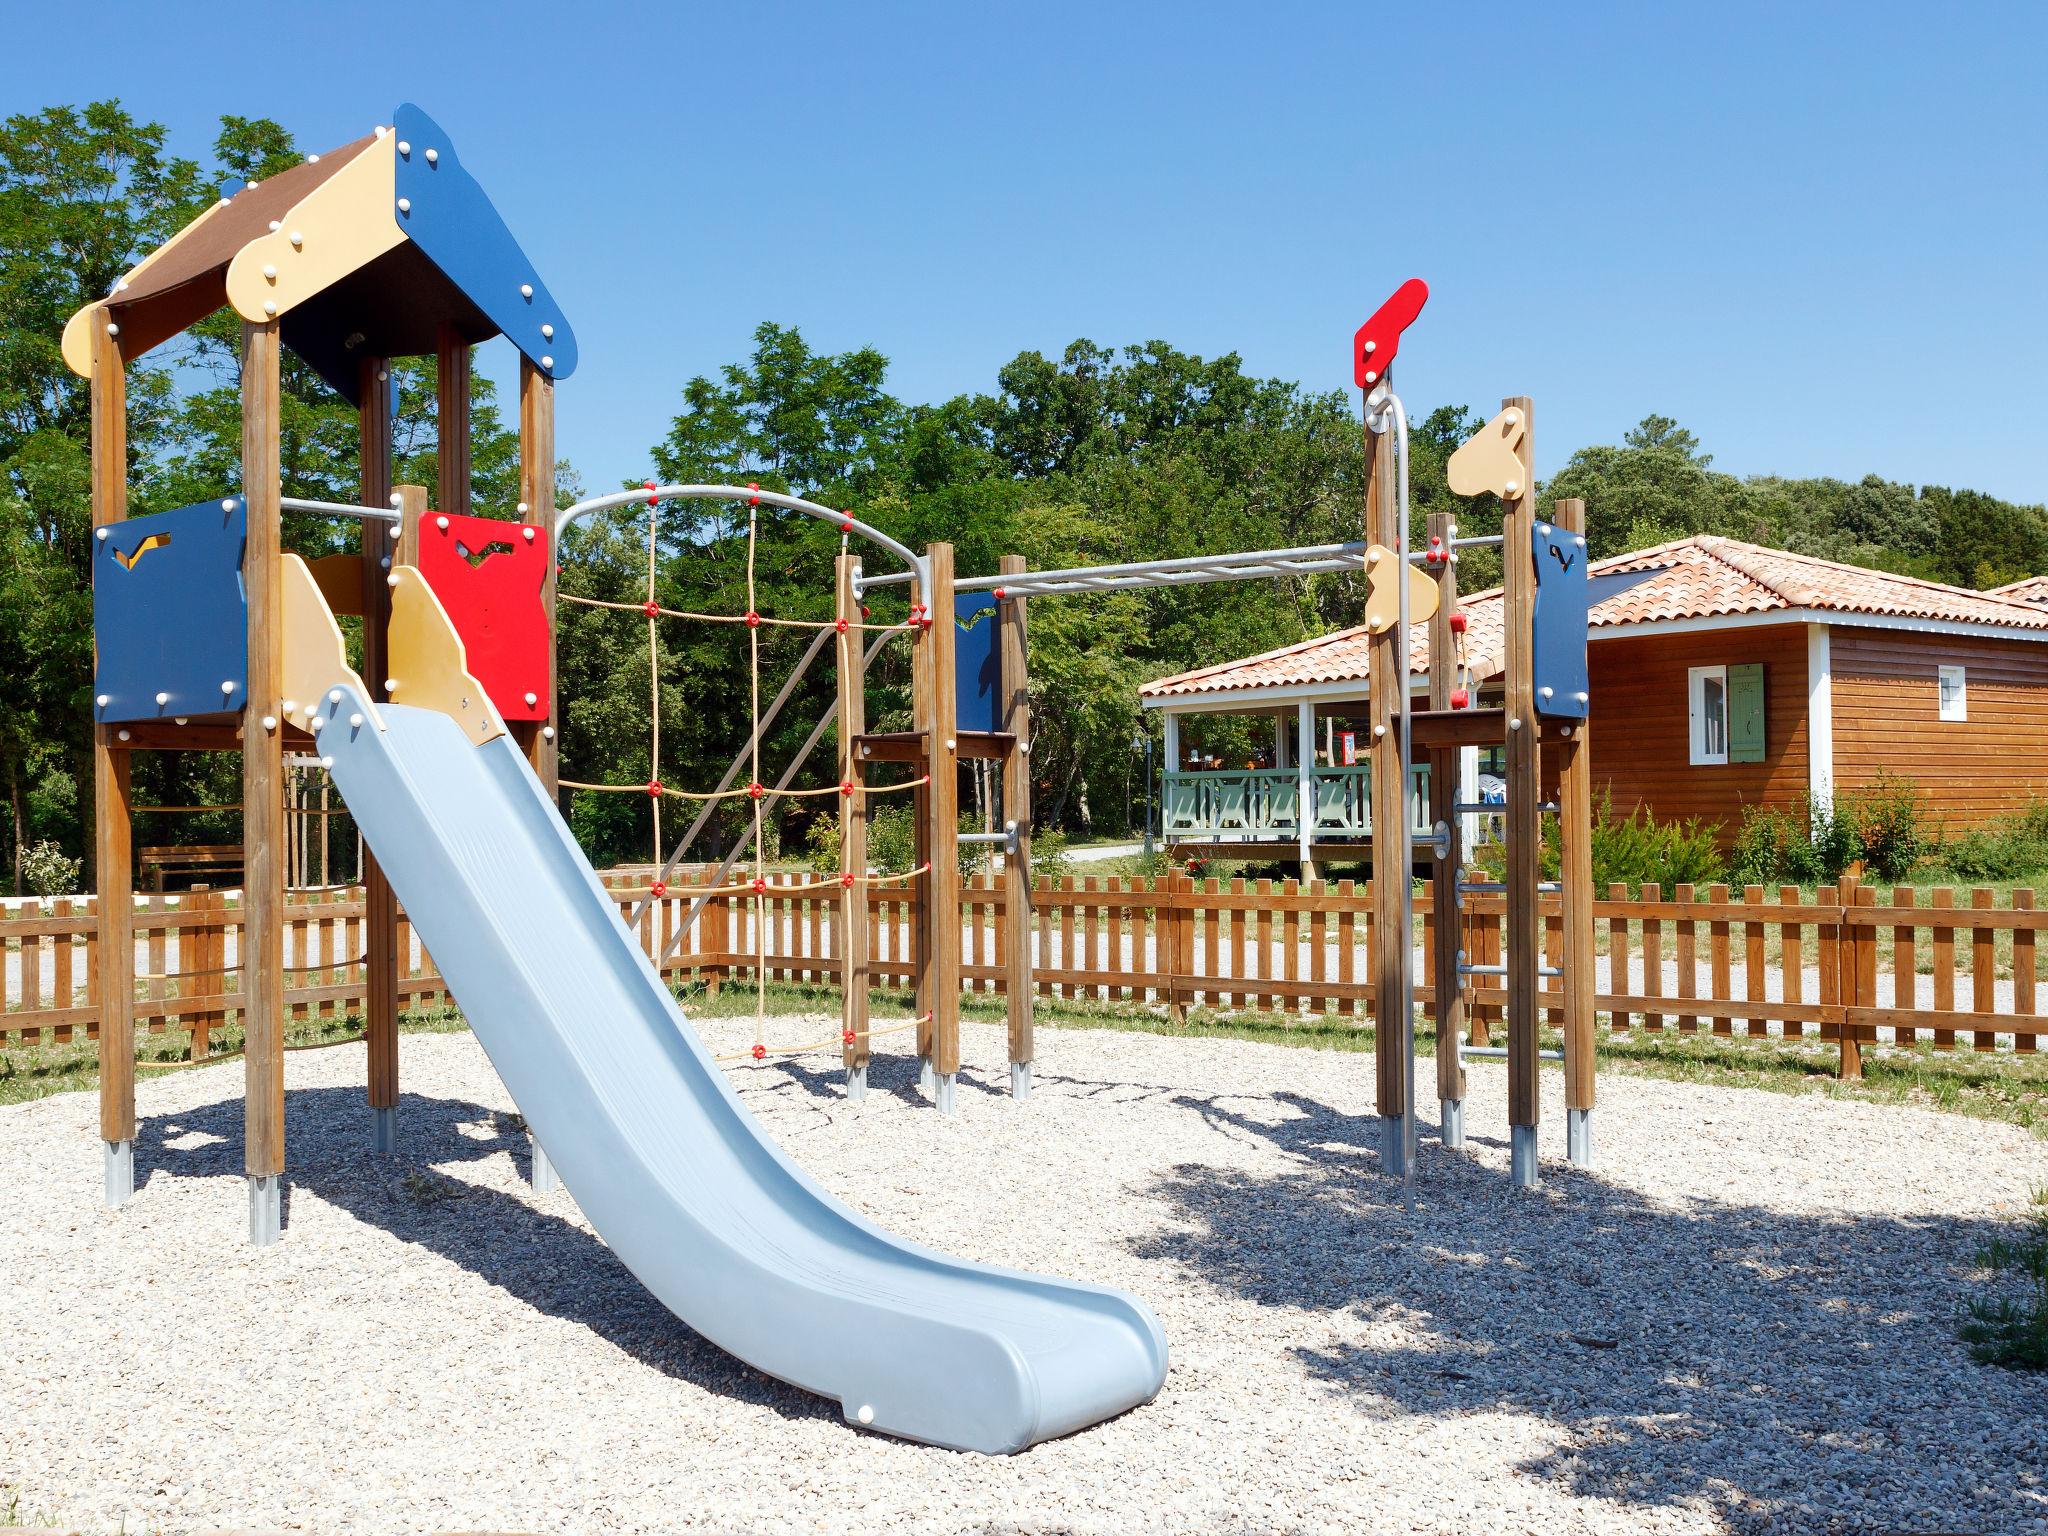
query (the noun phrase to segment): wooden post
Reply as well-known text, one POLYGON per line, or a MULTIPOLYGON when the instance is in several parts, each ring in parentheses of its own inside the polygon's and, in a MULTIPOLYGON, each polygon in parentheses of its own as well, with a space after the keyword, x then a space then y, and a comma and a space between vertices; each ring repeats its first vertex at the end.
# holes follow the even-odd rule
MULTIPOLYGON (((910 926, 908 948, 914 982, 914 1007, 918 1022, 915 1032, 921 1088, 933 1090, 935 991, 932 970, 932 882, 921 875, 908 882, 906 913, 910 926)), ((931 643, 929 629, 917 628, 912 637, 911 725, 921 744, 922 773, 929 781, 932 764, 931 643)), ((913 812, 912 869, 925 867, 931 856, 930 782, 911 791, 913 812)), ((914 618, 930 593, 920 578, 913 577, 909 599, 914 618)))
MULTIPOLYGON (((1028 1097, 1035 1054, 1035 1021, 1030 938, 1032 925, 1030 847, 1033 814, 1029 755, 1031 719, 1028 667, 1026 598, 1006 595, 998 604, 998 648, 1002 711, 998 728, 1015 738, 1002 763, 1002 818, 1015 826, 1015 844, 1004 860, 1004 927, 1009 1051, 1013 1097, 1028 1097)), ((997 568, 1003 576, 1019 575, 1028 568, 1022 555, 1004 555, 997 568)), ((1122 969, 1121 956, 1110 956, 1111 969, 1122 969)), ((1142 947, 1142 932, 1135 941, 1142 947)))
MULTIPOLYGON (((135 1135, 133 866, 130 751, 121 745, 114 726, 94 726, 94 802, 101 1139, 104 1144, 104 1193, 107 1206, 120 1206, 133 1194, 133 1143, 135 1135)), ((97 528, 127 517, 127 457, 124 361, 103 307, 92 319, 90 401, 92 522, 97 528)))
MULTIPOLYGON (((1463 1146, 1463 1104, 1467 1086, 1459 1052, 1465 1025, 1463 978, 1458 968, 1463 926, 1457 885, 1463 868, 1462 819, 1454 809, 1460 793, 1459 747, 1438 745, 1429 751, 1431 820, 1451 829, 1447 854, 1437 862, 1430 893, 1435 935, 1431 972, 1434 997, 1436 1076, 1444 1144, 1453 1147, 1463 1146)), ((1456 564, 1446 561, 1439 572, 1439 605, 1430 625, 1429 660, 1430 709, 1447 711, 1456 682, 1456 641, 1450 626, 1458 591, 1456 564)), ((1455 523, 1452 515, 1431 513, 1427 526, 1428 536, 1450 551, 1455 523)))
POLYGON ((932 1065, 935 1076, 935 1102, 942 1113, 952 1113, 955 1080, 960 1062, 961 936, 960 879, 958 856, 958 744, 953 546, 947 542, 928 547, 927 637, 929 657, 926 675, 929 729, 927 742, 930 870, 926 878, 932 1023, 932 1065))
MULTIPOLYGON (((1561 871, 1563 1037, 1568 1156, 1576 1166, 1588 1167, 1592 1164, 1591 1113, 1595 1105, 1597 1033, 1594 1014, 1597 985, 1593 907, 1595 899, 1591 854, 1592 770, 1589 718, 1575 724, 1563 744, 1558 796, 1561 833, 1561 871)), ((1585 502, 1578 498, 1560 498, 1553 507, 1554 526, 1582 540, 1585 530, 1585 502)))
POLYGON ((556 672, 555 599, 559 551, 553 548, 556 494, 554 381, 522 354, 520 365, 520 496, 522 521, 539 527, 550 542, 550 557, 546 565, 541 602, 549 624, 548 665, 545 694, 549 707, 545 721, 524 724, 522 740, 529 761, 551 798, 558 801, 558 724, 555 691, 556 672))
MULTIPOLYGON (((378 1153, 395 1151, 395 1111, 398 1094, 398 922, 396 898, 373 852, 366 846, 363 853, 365 988, 364 1011, 367 1063, 367 1101, 372 1113, 372 1146, 378 1153)), ((387 576, 399 562, 405 526, 365 519, 362 525, 363 679, 376 699, 384 701, 389 674, 388 637, 391 606, 387 576)), ((364 358, 359 373, 359 498, 365 506, 392 506, 392 430, 389 367, 385 358, 364 358)), ((424 507, 424 494, 414 498, 424 507)))
POLYGON ((865 646, 860 623, 861 606, 854 584, 861 565, 857 556, 842 553, 836 560, 837 616, 849 625, 837 638, 837 727, 839 746, 839 782, 854 789, 840 798, 841 869, 856 881, 841 893, 838 966, 842 995, 842 1032, 853 1036, 842 1048, 850 1099, 864 1096, 871 1045, 869 1034, 869 892, 864 880, 868 862, 865 769, 857 744, 865 729, 865 646))
MULTIPOLYGON (((1395 622, 1369 639, 1368 702, 1372 734, 1369 747, 1372 869, 1372 958, 1376 1069, 1376 1105, 1381 1124, 1382 1167, 1389 1175, 1406 1176, 1412 1106, 1407 1101, 1409 1040, 1403 1019, 1406 968, 1411 964, 1404 895, 1409 873, 1398 856, 1400 829, 1407 812, 1398 718, 1408 679, 1407 637, 1395 622)), ((1393 550, 1399 547, 1401 519, 1392 433, 1378 434, 1367 427, 1365 437, 1368 541, 1393 550)))
POLYGON ((245 1168, 249 1177, 251 1241, 262 1245, 280 1236, 282 1176, 285 1156, 283 1038, 284 807, 283 730, 278 718, 282 664, 280 516, 280 338, 278 321, 243 325, 242 477, 247 526, 242 575, 247 603, 248 677, 242 703, 244 864, 243 929, 240 955, 245 1053, 245 1168))
POLYGON ((1505 610, 1506 802, 1503 821, 1507 863, 1502 939, 1506 972, 1508 1069, 1513 1181, 1531 1188, 1537 1183, 1537 1128, 1539 1121, 1539 1052, 1538 969, 1540 961, 1540 725, 1534 709, 1533 632, 1535 573, 1532 539, 1534 522, 1533 431, 1530 399, 1512 396, 1502 406, 1521 411, 1525 426, 1519 450, 1521 472, 1516 494, 1503 502, 1503 558, 1505 610))
MULTIPOLYGON (((439 327, 437 347, 437 433, 438 511, 449 514, 468 514, 471 510, 471 439, 470 428, 471 350, 452 326, 444 323, 439 327)), ((522 392, 522 427, 524 422, 524 398, 522 392)))
MULTIPOLYGON (((1876 934, 1874 926, 1851 922, 1855 907, 1875 905, 1876 890, 1862 885, 1857 877, 1844 875, 1839 888, 1841 905, 1838 950, 1838 999, 1842 1017, 1838 1028, 1839 1080, 1860 1081, 1863 1076, 1861 1041, 1852 1013, 1859 1008, 1874 1006, 1876 987, 1876 934)), ((1937 965, 1937 975, 1944 969, 1937 965)))

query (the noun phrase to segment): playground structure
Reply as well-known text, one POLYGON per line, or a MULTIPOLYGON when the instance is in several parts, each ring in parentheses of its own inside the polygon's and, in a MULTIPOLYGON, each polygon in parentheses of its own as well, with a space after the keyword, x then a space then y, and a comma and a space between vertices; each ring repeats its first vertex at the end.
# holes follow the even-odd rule
MULTIPOLYGON (((1375 648, 1371 690, 1375 856, 1377 1075, 1387 1171, 1414 1176, 1414 971, 1409 944, 1412 844, 1400 797, 1412 756, 1491 738, 1508 747, 1506 959, 1488 967, 1440 945, 1438 1081, 1446 1143, 1462 1144, 1461 994, 1480 976, 1504 980, 1516 1182, 1535 1183, 1542 745, 1560 756, 1570 1151, 1588 1161, 1592 1102, 1590 870, 1585 861, 1584 564, 1576 510, 1535 520, 1527 401, 1510 402, 1453 470, 1502 496, 1510 603, 1507 707, 1472 710, 1444 666, 1431 666, 1432 709, 1414 710, 1401 640, 1427 619, 1433 657, 1458 654, 1454 527, 1409 550, 1405 419, 1387 370, 1427 291, 1411 282, 1360 332, 1371 538, 1337 545, 1031 573, 1013 556, 993 576, 957 577, 949 544, 916 552, 845 512, 757 487, 648 484, 555 511, 553 388, 576 364, 571 327, 436 123, 409 105, 373 135, 223 198, 66 326, 65 358, 91 381, 101 1108, 106 1202, 134 1194, 134 970, 130 763, 136 749, 242 752, 244 1116, 251 1241, 278 1240, 285 1164, 283 909, 287 756, 306 754, 330 772, 365 839, 368 1098, 373 1146, 396 1149, 399 899, 533 1129, 535 1186, 564 1179, 593 1223, 655 1295, 718 1343, 775 1375, 840 1399, 850 1421, 936 1444, 1010 1451, 1148 1401, 1165 1377, 1165 1339, 1144 1305, 1118 1293, 960 1263, 902 1245, 822 1194, 758 1130, 626 932, 555 809, 560 792, 645 794, 660 809, 678 799, 701 808, 648 887, 658 899, 719 801, 748 800, 751 826, 689 916, 713 893, 751 894, 764 941, 763 816, 786 795, 836 796, 841 816, 842 1051, 850 1097, 864 1092, 872 1039, 864 965, 867 888, 892 883, 916 890, 917 1048, 925 1090, 950 1112, 960 1063, 959 763, 999 761, 1006 870, 1011 1091, 1027 1098, 1033 1074, 1025 604, 1035 597, 1366 567, 1375 648), (677 618, 744 625, 750 658, 749 738, 717 788, 690 792, 660 782, 658 676, 648 783, 618 786, 559 777, 553 610, 556 584, 561 536, 577 519, 636 504, 650 507, 647 598, 646 624, 677 618), (227 303, 242 318, 243 486, 219 499, 148 516, 127 516, 124 364, 227 303), (656 600, 654 506, 711 497, 747 507, 749 602, 743 615, 691 614, 656 600), (287 345, 358 409, 360 501, 343 505, 281 496, 279 350, 287 345), (469 347, 502 333, 520 350, 518 521, 478 516, 469 507, 469 347), (829 521, 842 533, 833 620, 762 615, 753 604, 754 537, 762 507, 829 521), (390 358, 431 352, 439 361, 439 487, 392 486, 390 358), (836 641, 837 699, 773 788, 762 778, 761 739, 826 643, 836 641), (895 634, 913 644, 913 730, 869 732, 863 693, 867 662, 895 634), (873 795, 912 794, 920 833, 912 869, 869 871, 864 820, 873 795), (309 561, 280 547, 284 509, 359 520, 361 552, 309 561), (812 644, 770 705, 761 702, 760 628, 809 627, 812 644), (838 780, 819 790, 791 785, 836 718, 838 780), (866 597, 907 585, 907 619, 871 623, 866 597), (361 616, 362 669, 351 669, 336 614, 361 616), (855 538, 903 567, 869 576, 855 538), (751 849, 751 878, 720 885, 751 849)), ((1431 841, 1441 868, 1458 870, 1457 804, 1443 800, 1431 841)), ((1437 881, 1440 933, 1456 933, 1464 877, 1437 881)), ((753 1060, 769 1056, 760 966, 753 1060)))

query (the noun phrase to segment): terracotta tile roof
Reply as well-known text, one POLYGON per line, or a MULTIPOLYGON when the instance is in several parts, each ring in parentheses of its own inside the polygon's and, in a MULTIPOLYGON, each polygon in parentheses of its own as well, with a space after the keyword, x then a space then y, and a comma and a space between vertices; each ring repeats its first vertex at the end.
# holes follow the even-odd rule
POLYGON ((1990 595, 1999 596, 2014 600, 2043 605, 2048 605, 2048 574, 2032 577, 1990 590, 1990 595))
MULTIPOLYGON (((1972 623, 2048 633, 2048 576, 2017 585, 2036 589, 2031 602, 2009 587, 1990 594, 1705 535, 1597 561, 1587 569, 1594 586, 1591 629, 1804 609, 1913 621, 1972 623)), ((1368 669, 1366 631, 1360 626, 1255 656, 1158 679, 1139 689, 1146 700, 1235 690, 1365 681, 1368 669)), ((1502 670, 1502 594, 1497 587, 1462 599, 1469 620, 1468 647, 1476 674, 1487 679, 1502 670)), ((1410 639, 1417 674, 1427 671, 1426 627, 1417 625, 1410 639)))

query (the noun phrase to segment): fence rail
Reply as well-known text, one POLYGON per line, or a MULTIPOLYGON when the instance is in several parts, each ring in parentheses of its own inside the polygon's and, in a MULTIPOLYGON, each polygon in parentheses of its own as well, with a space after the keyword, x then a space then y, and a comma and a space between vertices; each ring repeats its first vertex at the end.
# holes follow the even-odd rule
MULTIPOLYGON (((2048 1023, 2041 1009, 2040 934, 2048 919, 2026 889, 2002 903, 1992 890, 1879 891, 1848 880, 1808 897, 1796 887, 1611 888, 1593 914, 1601 941, 1595 1003, 1613 1032, 1833 1040, 1852 1071, 1864 1046, 1883 1041, 1950 1049, 2035 1051, 2048 1023)), ((1092 877, 1037 881, 1030 932, 1036 989, 1049 997, 1370 1017, 1371 895, 1368 882, 1201 881, 1177 874, 1150 881, 1092 877)), ((137 1019, 148 1030, 191 1029, 198 1057, 241 1004, 235 970, 241 913, 229 895, 203 892, 137 898, 137 1019)), ((57 898, 0 919, 6 969, 0 1039, 28 1045, 94 1034, 97 942, 92 898, 57 898)), ((363 1006, 363 903, 359 889, 296 894, 287 907, 287 1006, 294 1017, 347 1015, 363 1006)), ((836 893, 782 891, 811 877, 772 877, 764 912, 766 968, 771 979, 833 983, 838 974, 836 893)), ((752 896, 714 897, 664 969, 716 988, 754 973, 756 942, 752 896)), ((1006 894, 998 880, 977 875, 963 889, 963 986, 972 993, 1002 992, 1007 974, 1006 894)), ((914 971, 914 892, 869 889, 870 973, 877 985, 907 985, 914 971)), ((1474 964, 1501 960, 1501 898, 1472 896, 1456 939, 1474 964)), ((442 978, 401 917, 401 1006, 444 1001, 442 978)), ((638 939, 657 955, 685 918, 693 892, 680 882, 641 913, 638 939)), ((1473 984, 1466 993, 1475 1044, 1500 1020, 1505 987, 1473 984)), ((1428 978, 1438 936, 1424 898, 1416 975, 1428 978)), ((1554 896, 1544 907, 1547 961, 1559 961, 1563 931, 1554 896)), ((623 913, 648 893, 643 876, 609 880, 623 913)), ((1558 999, 1560 982, 1545 978, 1543 995, 1558 999)))

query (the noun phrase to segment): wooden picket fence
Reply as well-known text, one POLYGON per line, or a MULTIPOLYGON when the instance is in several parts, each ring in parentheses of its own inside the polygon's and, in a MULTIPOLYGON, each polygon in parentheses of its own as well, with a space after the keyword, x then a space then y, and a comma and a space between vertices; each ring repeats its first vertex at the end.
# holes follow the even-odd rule
MULTIPOLYGON (((1594 913, 1605 948, 1595 1003, 1613 1031, 1832 1040, 1852 1070, 1863 1046, 1879 1042, 2033 1052, 2048 1023, 2040 1009, 2039 937, 2048 920, 2030 891, 1891 891, 1849 881, 1807 897, 1797 888, 1611 888, 1594 913)), ((1076 877, 1037 881, 1031 937, 1036 988, 1043 997, 1224 1009, 1257 1009, 1369 1019, 1372 933, 1368 887, 1350 882, 1198 881, 1175 874, 1155 880, 1076 877)), ((137 899, 138 1023, 148 1030, 192 1029, 199 1054, 239 1004, 233 961, 240 914, 231 897, 204 891, 137 899)), ((26 1044, 93 1034, 97 939, 90 897, 31 904, 0 922, 7 967, 0 1039, 26 1044)), ((295 1016, 344 1016, 362 1007, 362 899, 359 889, 294 894, 286 931, 287 1003, 295 1016)), ((837 892, 790 890, 813 877, 773 875, 764 907, 766 968, 771 979, 831 983, 838 979, 837 892)), ((752 896, 713 897, 663 969, 714 988, 752 974, 757 960, 752 896)), ((1002 883, 978 875, 963 890, 963 986, 975 993, 1001 993, 1008 975, 1002 883)), ((913 977, 914 891, 870 888, 870 975, 877 986, 907 986, 913 977)), ((432 961, 401 921, 401 1005, 422 1008, 446 999, 432 961)), ((1471 896, 1460 941, 1475 964, 1501 960, 1501 898, 1471 896)), ((692 902, 688 883, 642 909, 637 936, 651 956, 667 948, 692 902)), ((1506 993, 1498 984, 1470 986, 1466 995, 1476 1037, 1498 1021, 1506 993)), ((1430 956, 1439 940, 1423 895, 1417 995, 1432 1008, 1430 956)), ((609 880, 623 914, 648 893, 642 876, 609 880)), ((1561 954, 1562 927, 1552 897, 1544 922, 1549 963, 1561 954)))

